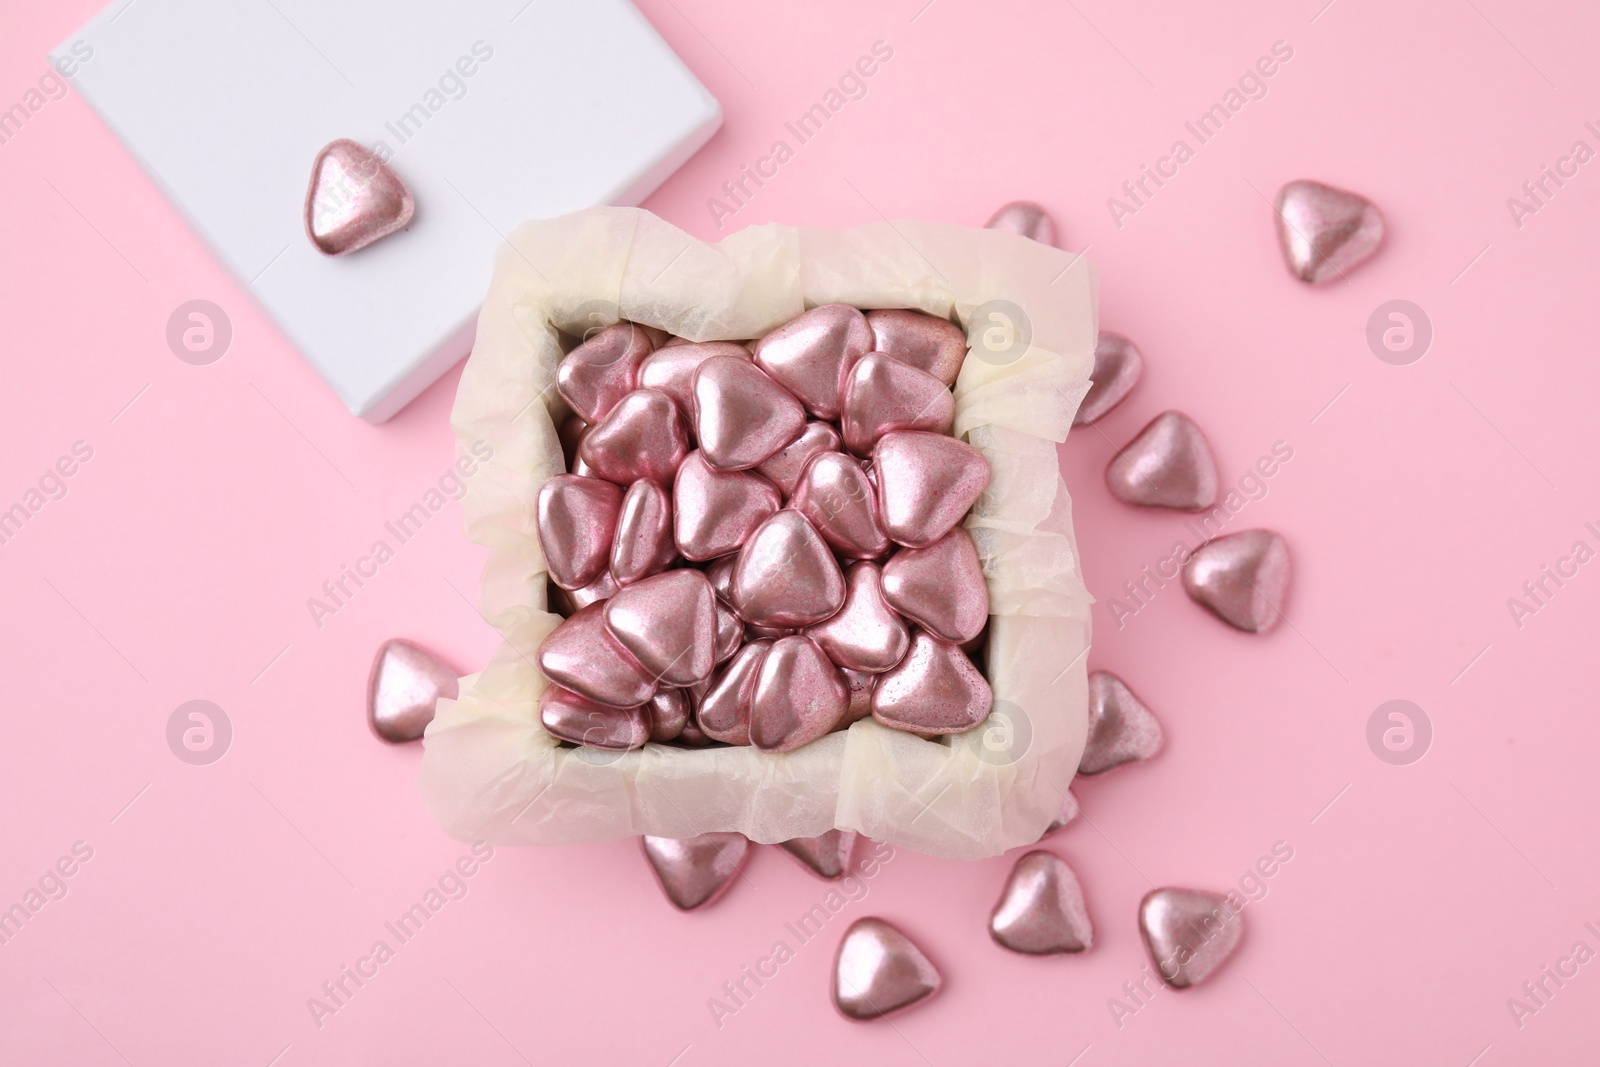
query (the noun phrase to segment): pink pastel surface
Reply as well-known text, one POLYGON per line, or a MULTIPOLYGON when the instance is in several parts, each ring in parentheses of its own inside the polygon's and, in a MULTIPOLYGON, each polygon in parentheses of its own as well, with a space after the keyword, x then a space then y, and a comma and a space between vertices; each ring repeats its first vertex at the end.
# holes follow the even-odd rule
MULTIPOLYGON (((306 601, 366 551, 451 468, 453 374, 378 429, 349 417, 77 97, 49 102, 0 148, 0 304, 6 375, 0 398, 0 509, 18 502, 79 441, 94 454, 0 551, 5 743, 0 749, 0 908, 18 904, 75 842, 93 855, 0 951, 0 1062, 11 1064, 969 1064, 1581 1064, 1600 1060, 1600 962, 1562 964, 1578 941, 1600 951, 1600 801, 1595 797, 1600 563, 1589 563, 1518 621, 1506 601, 1600 527, 1594 248, 1600 243, 1600 162, 1589 162, 1517 225, 1506 201, 1594 132, 1600 10, 1568 0, 1526 9, 1511 3, 1031 3, 739 4, 708 0, 641 0, 643 10, 726 107, 726 128, 646 205, 705 239, 754 223, 849 225, 910 216, 978 225, 1010 198, 1039 199, 1101 267, 1103 326, 1131 335, 1147 356, 1147 377, 1119 409, 1061 449, 1098 628, 1089 665, 1118 671, 1161 716, 1169 745, 1155 761, 1077 785, 1086 815, 1048 845, 1078 871, 1097 930, 1081 958, 1022 959, 992 945, 985 925, 1013 856, 968 864, 898 854, 804 946, 787 929, 827 888, 774 849, 757 848, 743 880, 714 908, 685 916, 666 905, 632 840, 547 850, 500 848, 409 943, 384 930, 470 849, 435 828, 413 788, 421 750, 380 745, 363 723, 365 673, 379 643, 403 635, 474 671, 497 643, 472 606, 481 553, 464 540, 452 501, 319 627, 306 601), (1207 430, 1227 486, 1283 441, 1294 453, 1228 527, 1273 526, 1290 540, 1297 568, 1286 624, 1265 638, 1230 632, 1170 584, 1118 627, 1111 598, 1187 533, 1184 516, 1120 507, 1102 485, 1103 465, 1151 416, 1176 406, 1207 430), (1279 841, 1294 851, 1247 910, 1238 954, 1206 986, 1111 1007, 1146 965, 1134 911, 1154 884, 1230 889, 1279 841), (1345 281, 1314 290, 1291 279, 1279 259, 1267 197, 1300 176, 1363 190, 1388 214, 1388 246, 1345 281), (828 1002, 830 958, 846 924, 867 914, 895 921, 923 945, 948 980, 938 998, 887 1024, 846 1023, 828 1002), (235 333, 227 356, 207 367, 179 362, 164 341, 172 309, 199 297, 224 307, 235 333), (1369 314, 1391 298, 1415 301, 1434 324, 1432 349, 1408 367, 1379 362, 1364 339, 1369 314), (1432 721, 1432 750, 1409 767, 1380 762, 1365 739, 1374 708, 1403 697, 1432 721), (213 700, 232 722, 231 748, 209 767, 181 763, 165 740, 175 707, 213 700), (1209 144, 1184 130, 1280 40, 1294 53, 1209 144), (785 130, 881 40, 894 54, 809 144, 785 130), (1118 227, 1106 201, 1183 136, 1195 155, 1118 227), (782 138, 796 151, 719 229, 707 201, 782 138), (319 1025, 307 1004, 382 937, 395 956, 319 1025), (782 939, 796 955, 720 1021, 707 1004, 782 939)), ((0 8, 0 110, 20 101, 47 69, 42 56, 94 13, 98 0, 0 8)))

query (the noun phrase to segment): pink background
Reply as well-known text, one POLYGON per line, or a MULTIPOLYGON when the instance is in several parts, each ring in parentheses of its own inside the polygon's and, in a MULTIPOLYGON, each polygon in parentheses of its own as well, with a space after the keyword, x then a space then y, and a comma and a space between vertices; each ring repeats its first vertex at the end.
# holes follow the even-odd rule
MULTIPOLYGON (((1170 743, 1158 759, 1078 786, 1087 816, 1049 844, 1084 880, 1098 938, 1081 958, 1021 959, 990 944, 985 921, 1014 856, 963 865, 903 854, 719 1030, 706 1005, 826 889, 770 847, 714 909, 681 916, 663 901, 633 841, 496 853, 455 901, 319 1029, 305 1004, 469 848, 435 829, 413 787, 421 750, 377 744, 363 724, 363 680, 379 642, 404 634, 475 670, 497 641, 470 605, 481 553, 463 540, 454 503, 319 630, 304 603, 447 470, 454 374, 379 429, 352 419, 221 271, 80 99, 51 102, 0 150, 1 507, 17 502, 79 440, 94 455, 0 552, 5 742, 0 748, 0 906, 11 906, 80 840, 94 855, 0 952, 0 1062, 82 1064, 933 1063, 1567 1064, 1600 1058, 1600 962, 1590 962, 1519 1028, 1506 1001, 1600 925, 1595 693, 1600 564, 1587 565, 1518 629, 1505 602, 1600 521, 1594 249, 1600 238, 1600 162, 1587 165, 1519 228, 1505 202, 1600 120, 1593 5, 1444 2, 1015 3, 752 4, 643 0, 640 7, 726 106, 726 128, 646 205, 700 237, 718 234, 705 202, 880 39, 895 54, 854 100, 729 222, 843 225, 907 216, 979 224, 1004 200, 1037 198, 1102 268, 1103 324, 1137 340, 1149 370, 1129 402, 1062 449, 1097 619, 1091 665, 1121 672, 1163 719, 1170 743), (1262 639, 1231 632, 1170 587, 1118 630, 1106 601, 1183 533, 1183 516, 1122 508, 1100 481, 1113 450, 1165 408, 1183 408, 1207 430, 1229 484, 1281 440, 1295 453, 1233 527, 1270 525, 1290 538, 1297 567, 1287 626, 1262 639), (1279 840, 1295 852, 1246 911, 1247 941, 1214 981, 1114 1022, 1107 1002, 1144 967, 1134 908, 1152 884, 1229 888, 1279 840), (1389 245, 1345 282, 1311 290, 1282 269, 1266 196, 1302 175, 1365 191, 1388 213, 1389 245), (829 961, 846 922, 873 913, 903 925, 947 975, 939 998, 887 1024, 847 1024, 828 1004, 829 961), (1281 39, 1294 58, 1135 215, 1114 226, 1105 202, 1281 39), (221 304, 236 330, 226 358, 205 368, 179 363, 163 340, 168 314, 195 297, 221 304), (1380 363, 1363 337, 1372 310, 1399 297, 1424 307, 1436 331, 1431 351, 1410 367, 1380 363), (220 763, 182 764, 164 740, 172 709, 199 697, 224 707, 235 735, 220 763), (1420 704, 1435 730, 1425 759, 1391 767, 1367 748, 1367 717, 1394 697, 1420 704)), ((23 5, 0 8, 0 108, 16 103, 46 69, 42 55, 92 15, 100 0, 23 5)))

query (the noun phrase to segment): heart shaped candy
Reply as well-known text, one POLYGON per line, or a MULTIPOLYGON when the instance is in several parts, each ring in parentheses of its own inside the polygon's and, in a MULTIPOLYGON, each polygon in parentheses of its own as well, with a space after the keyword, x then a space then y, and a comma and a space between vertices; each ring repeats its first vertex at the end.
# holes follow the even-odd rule
POLYGON ((1229 904, 1226 895, 1207 891, 1169 887, 1153 890, 1144 897, 1139 910, 1140 927, 1148 951, 1163 981, 1174 989, 1188 988, 1208 978, 1235 950, 1243 931, 1243 915, 1229 904))
POLYGON ((596 424, 636 386, 639 367, 652 350, 651 340, 644 331, 631 323, 619 322, 596 332, 564 357, 557 370, 557 391, 586 423, 596 424))
POLYGON ((638 387, 662 390, 673 398, 683 416, 692 423, 694 415, 693 379, 695 373, 703 362, 716 356, 729 356, 748 362, 751 358, 748 350, 742 345, 733 342, 715 341, 702 343, 687 343, 660 348, 643 361, 638 372, 638 387))
POLYGON ((1215 464, 1204 434, 1185 414, 1169 410, 1153 420, 1108 464, 1105 481, 1113 495, 1124 502, 1136 506, 1195 511, 1205 510, 1216 503, 1218 484, 1215 464))
POLYGON ((546 637, 536 654, 540 669, 550 680, 595 702, 618 708, 636 707, 647 702, 657 689, 653 677, 611 634, 603 621, 605 601, 589 605, 563 621, 546 637))
POLYGON ((1002 206, 986 223, 986 227, 1016 234, 1046 245, 1056 245, 1056 232, 1054 224, 1047 212, 1038 204, 1027 201, 1015 201, 1002 206))
POLYGON ((439 698, 455 699, 458 694, 458 673, 415 643, 393 638, 379 649, 369 675, 368 698, 368 722, 376 735, 385 741, 399 743, 420 739, 434 716, 439 698))
POLYGON ((564 589, 575 590, 593 583, 606 568, 623 498, 622 490, 618 486, 598 478, 567 474, 551 478, 541 487, 536 500, 537 529, 551 580, 564 589))
POLYGON ((804 636, 789 636, 776 641, 763 659, 751 700, 751 743, 764 751, 789 752, 827 734, 844 715, 849 705, 849 691, 838 670, 815 642, 804 636))
POLYGON ((843 447, 841 437, 829 423, 812 421, 807 423, 800 436, 777 453, 756 467, 756 471, 776 484, 786 498, 793 495, 806 465, 812 457, 822 452, 839 450, 843 447))
POLYGON ((902 660, 910 645, 910 631, 900 616, 890 608, 884 597, 882 573, 876 564, 860 560, 845 569, 846 595, 843 607, 830 618, 805 630, 838 667, 863 672, 876 673, 889 670, 902 660))
POLYGON ((731 356, 715 356, 702 362, 694 374, 695 431, 703 458, 714 467, 726 470, 740 470, 753 467, 772 457, 801 434, 805 424, 805 413, 799 401, 749 360, 731 356))
POLYGON ((1385 221, 1379 209, 1369 200, 1357 194, 1310 180, 1288 182, 1279 192, 1276 208, 1277 231, 1285 260, 1291 272, 1302 281, 1318 285, 1338 278, 1377 252, 1385 236, 1385 221))
POLYGON ((872 475, 877 481, 881 521, 891 540, 913 549, 932 544, 961 521, 989 484, 990 472, 987 462, 976 448, 952 437, 921 431, 898 431, 884 435, 873 452, 872 475))
POLYGON ((883 725, 927 735, 960 734, 978 725, 988 716, 993 700, 988 682, 960 649, 923 631, 916 631, 906 657, 896 667, 880 676, 872 696, 872 716, 883 725))
POLYGON ((1089 696, 1088 740, 1080 760, 1079 774, 1095 775, 1126 763, 1148 759, 1161 749, 1163 737, 1159 723, 1151 712, 1116 675, 1105 671, 1094 671, 1088 676, 1089 696))
POLYGON ((890 431, 920 430, 946 435, 953 425, 954 399, 948 387, 937 378, 881 352, 872 352, 858 361, 848 375, 844 391, 842 410, 842 436, 847 448, 856 455, 867 456, 880 438, 890 431))
POLYGON ((690 454, 680 466, 674 483, 673 498, 675 502, 674 539, 680 553, 689 560, 699 562, 734 553, 743 546, 761 523, 778 511, 781 501, 777 488, 763 478, 745 471, 719 470, 708 464, 700 451, 690 454))
POLYGON ((304 211, 307 234, 319 251, 329 256, 342 255, 359 250, 409 225, 416 207, 411 193, 397 174, 372 151, 351 139, 338 139, 325 146, 315 159, 304 211))
POLYGON ((817 530, 799 511, 782 510, 762 523, 741 550, 733 575, 732 598, 734 608, 746 622, 759 626, 800 627, 823 621, 839 609, 844 602, 845 586, 837 561, 817 530))
POLYGON ((1138 382, 1142 372, 1142 357, 1136 346, 1122 335, 1102 330, 1098 336, 1094 357, 1091 386, 1081 402, 1074 418, 1074 426, 1090 425, 1105 415, 1124 399, 1138 382))
POLYGON ((816 454, 806 466, 792 496, 791 507, 805 516, 829 544, 848 558, 877 558, 889 549, 889 541, 877 517, 878 508, 875 489, 857 460, 841 452, 831 451, 816 454))
POLYGON ((1054 854, 1043 850, 1026 853, 1015 865, 990 920, 991 937, 1001 946, 1023 954, 1042 955, 1082 952, 1093 945, 1093 932, 1081 886, 1069 866, 1054 854))
POLYGON ((847 872, 857 836, 856 832, 832 829, 819 836, 793 839, 779 843, 781 848, 809 871, 826 880, 837 880, 847 872))
POLYGON ((922 951, 902 932, 883 920, 869 917, 858 920, 849 928, 840 943, 834 969, 833 992, 836 1007, 847 1018, 862 1021, 880 1018, 924 1000, 938 991, 942 983, 941 975, 922 951))
POLYGON ((742 834, 718 831, 686 839, 676 839, 646 835, 641 838, 641 846, 664 893, 672 904, 681 910, 691 910, 712 904, 724 894, 731 885, 748 851, 749 842, 742 834))
POLYGON ((658 483, 642 478, 631 485, 622 498, 610 558, 610 572, 619 584, 634 582, 664 570, 677 556, 672 530, 672 507, 669 495, 658 483))
POLYGON ((890 608, 943 639, 959 645, 976 638, 988 621, 989 601, 988 590, 974 542, 966 530, 958 526, 928 547, 901 550, 886 561, 882 574, 883 597, 890 608))
POLYGON ((753 349, 756 362, 774 379, 800 400, 815 418, 832 420, 839 417, 842 386, 852 365, 870 350, 871 331, 864 316, 859 310, 844 304, 831 304, 812 308, 755 342, 753 349))
POLYGON ((715 599, 710 584, 699 570, 684 568, 661 573, 625 586, 603 604, 605 627, 659 685, 685 686, 708 678, 715 664, 717 623, 715 599))
POLYGON ((866 316, 873 338, 873 349, 935 377, 946 387, 953 386, 967 353, 966 335, 960 326, 945 319, 915 311, 900 309, 870 310, 866 316))
POLYGON ((686 427, 672 399, 659 390, 639 389, 624 396, 602 420, 585 434, 579 446, 579 457, 601 478, 625 485, 644 478, 665 484, 670 482, 689 451, 686 427))
POLYGON ((1221 536, 1200 546, 1183 565, 1183 584, 1191 598, 1231 625, 1246 632, 1265 633, 1277 626, 1287 594, 1291 571, 1290 555, 1284 538, 1271 530, 1251 530, 1221 536))
POLYGON ((559 685, 550 685, 540 698, 540 721, 546 731, 558 739, 585 746, 613 750, 629 750, 643 745, 651 737, 651 724, 646 707, 616 708, 596 703, 559 685))

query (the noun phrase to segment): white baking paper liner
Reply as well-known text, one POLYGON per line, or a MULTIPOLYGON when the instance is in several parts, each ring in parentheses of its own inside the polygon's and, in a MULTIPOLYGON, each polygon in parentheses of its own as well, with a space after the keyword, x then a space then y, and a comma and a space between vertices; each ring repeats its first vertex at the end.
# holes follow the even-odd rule
POLYGON ((1061 806, 1085 745, 1090 596, 1082 583, 1057 453, 1088 384, 1097 332, 1095 270, 1086 259, 1006 233, 908 220, 843 230, 754 226, 707 245, 641 209, 600 208, 520 226, 500 250, 452 417, 461 447, 493 454, 469 484, 463 507, 468 536, 488 548, 480 609, 505 640, 483 671, 463 679, 457 701, 442 700, 426 735, 419 789, 434 818, 452 837, 502 844, 561 844, 648 834, 680 837, 735 830, 760 843, 817 835, 835 827, 924 853, 967 860, 1035 842, 1061 806), (968 357, 955 387, 957 433, 984 452, 993 480, 967 520, 984 564, 992 608, 986 668, 997 702, 987 724, 962 736, 930 741, 865 720, 788 754, 747 747, 684 749, 653 744, 625 754, 562 746, 538 724, 537 703, 547 683, 536 665, 536 649, 561 618, 547 610, 545 566, 534 522, 534 499, 544 480, 565 470, 555 428, 567 411, 552 383, 568 335, 624 318, 698 341, 758 337, 810 307, 836 301, 864 308, 910 307, 957 320, 971 332, 986 326, 993 301, 1009 301, 1031 327, 1031 346, 1018 358, 968 357))

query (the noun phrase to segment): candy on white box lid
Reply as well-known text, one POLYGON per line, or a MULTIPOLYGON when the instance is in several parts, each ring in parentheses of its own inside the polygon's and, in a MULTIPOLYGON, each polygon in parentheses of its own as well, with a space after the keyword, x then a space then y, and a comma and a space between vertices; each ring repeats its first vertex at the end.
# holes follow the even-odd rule
POLYGON ((410 0, 342 0, 338 5, 266 4, 250 0, 142 0, 133 8, 117 0, 60 46, 53 57, 72 58, 74 86, 158 184, 239 284, 355 414, 375 423, 390 418, 467 353, 497 246, 518 222, 604 204, 639 204, 721 126, 721 107, 628 0, 541 0, 510 17, 491 17, 478 6, 410 0), (306 198, 318 152, 340 137, 363 144, 386 162, 413 195, 416 213, 405 228, 348 255, 325 256, 306 234, 306 198))

